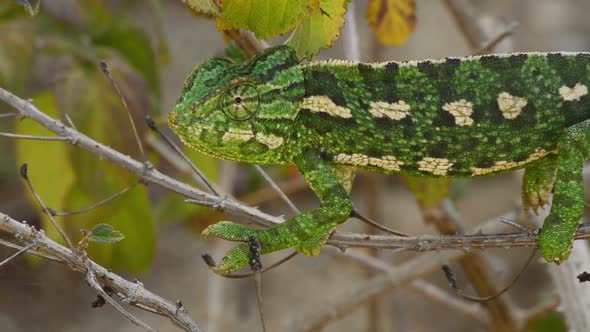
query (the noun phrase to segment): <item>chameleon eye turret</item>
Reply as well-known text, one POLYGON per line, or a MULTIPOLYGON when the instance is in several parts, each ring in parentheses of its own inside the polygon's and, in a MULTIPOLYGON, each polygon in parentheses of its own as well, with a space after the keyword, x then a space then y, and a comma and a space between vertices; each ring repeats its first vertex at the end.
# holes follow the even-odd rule
POLYGON ((260 107, 260 95, 257 87, 254 84, 247 82, 236 84, 230 87, 223 93, 223 97, 220 99, 219 106, 223 113, 230 119, 236 121, 244 121, 253 117, 260 107))

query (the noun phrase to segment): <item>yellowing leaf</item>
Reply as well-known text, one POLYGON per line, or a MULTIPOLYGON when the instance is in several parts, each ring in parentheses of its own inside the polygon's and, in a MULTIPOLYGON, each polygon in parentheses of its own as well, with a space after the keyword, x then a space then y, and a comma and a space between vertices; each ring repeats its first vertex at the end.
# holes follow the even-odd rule
POLYGON ((338 39, 340 29, 344 24, 344 15, 346 11, 346 6, 349 0, 321 0, 319 8, 313 11, 310 17, 306 19, 303 23, 296 28, 285 44, 294 48, 299 58, 309 58, 318 53, 320 48, 325 48, 330 46, 334 40, 338 39))
POLYGON ((218 15, 219 11, 213 0, 182 0, 187 6, 198 13, 218 15))
POLYGON ((319 6, 319 0, 223 0, 221 14, 217 19, 218 28, 224 30, 242 28, 250 30, 260 39, 264 39, 278 36, 287 32, 296 26, 310 15, 311 11, 319 6))
POLYGON ((451 187, 451 179, 447 177, 443 178, 409 177, 404 177, 408 189, 414 193, 418 201, 423 207, 430 208, 438 206, 448 197, 451 187))
POLYGON ((416 10, 415 0, 370 0, 367 12, 367 18, 370 28, 376 35, 379 41, 385 45, 399 45, 406 42, 415 28, 416 22, 415 12, 416 10))

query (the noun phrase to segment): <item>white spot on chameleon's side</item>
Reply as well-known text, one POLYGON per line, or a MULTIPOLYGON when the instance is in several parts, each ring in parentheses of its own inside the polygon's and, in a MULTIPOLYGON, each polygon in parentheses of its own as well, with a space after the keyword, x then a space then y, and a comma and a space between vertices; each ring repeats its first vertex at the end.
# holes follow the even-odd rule
POLYGON ((256 139, 263 144, 267 145, 270 149, 274 149, 278 147, 283 144, 284 140, 283 138, 272 134, 266 135, 265 135, 261 133, 257 133, 256 135, 256 139))
POLYGON ((548 154, 557 153, 557 150, 548 151, 543 149, 536 149, 536 151, 530 155, 528 157, 526 160, 516 162, 514 161, 497 161, 494 165, 490 167, 484 168, 471 167, 472 175, 477 176, 484 175, 490 173, 516 168, 542 158, 548 155, 548 154))
POLYGON ((369 164, 387 170, 396 171, 400 171, 401 167, 404 163, 404 162, 397 160, 394 156, 386 155, 387 156, 383 156, 380 158, 376 158, 370 157, 369 160, 369 164))
POLYGON ((233 139, 236 140, 248 141, 250 139, 254 137, 254 133, 250 130, 239 129, 235 128, 228 128, 230 129, 226 132, 225 132, 222 138, 222 142, 226 142, 233 139))
POLYGON ((442 108, 446 111, 452 114, 455 118, 455 123, 460 126, 467 126, 473 124, 473 119, 469 117, 473 112, 473 103, 467 101, 463 99, 461 100, 445 104, 442 108))
POLYGON ((418 162, 419 170, 431 173, 437 175, 445 176, 454 164, 447 159, 443 158, 424 157, 421 161, 418 162))
POLYGON ((374 117, 381 118, 385 116, 393 120, 399 120, 404 118, 410 114, 410 105, 406 103, 402 100, 394 103, 383 102, 385 101, 370 102, 370 107, 369 111, 374 117))
POLYGON ((563 100, 566 101, 579 101, 579 99, 587 94, 588 94, 588 88, 584 85, 580 83, 576 83, 574 87, 573 88, 567 87, 569 86, 564 85, 559 88, 559 93, 563 100))
POLYGON ((369 165, 381 168, 387 170, 396 171, 400 171, 401 167, 404 163, 398 160, 393 156, 387 155, 380 158, 371 157, 361 154, 344 154, 342 153, 333 158, 336 163, 358 166, 365 166, 369 165))
POLYGON ((524 98, 513 96, 506 92, 503 92, 498 95, 497 101, 499 108, 503 115, 507 119, 513 119, 517 117, 521 113, 523 108, 527 105, 527 100, 524 98))
POLYGON ((300 107, 306 109, 310 110, 312 112, 322 112, 327 113, 332 116, 346 118, 351 118, 352 114, 350 109, 340 106, 336 105, 329 97, 325 96, 312 96, 304 99, 303 100, 300 107))
POLYGON ((357 166, 364 166, 368 165, 369 159, 369 157, 365 155, 361 154, 353 154, 351 155, 341 153, 334 157, 334 161, 337 163, 354 165, 357 166))

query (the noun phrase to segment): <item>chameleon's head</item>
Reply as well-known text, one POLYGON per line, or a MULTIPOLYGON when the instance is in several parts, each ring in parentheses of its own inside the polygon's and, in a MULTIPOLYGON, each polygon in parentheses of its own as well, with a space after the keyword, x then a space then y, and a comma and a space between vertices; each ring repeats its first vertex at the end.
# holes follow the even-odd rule
POLYGON ((304 96, 303 75, 295 53, 290 47, 280 46, 262 52, 245 64, 236 64, 224 59, 214 58, 196 67, 186 80, 184 89, 169 117, 169 125, 186 144, 203 152, 220 158, 262 164, 284 162, 283 149, 304 96))

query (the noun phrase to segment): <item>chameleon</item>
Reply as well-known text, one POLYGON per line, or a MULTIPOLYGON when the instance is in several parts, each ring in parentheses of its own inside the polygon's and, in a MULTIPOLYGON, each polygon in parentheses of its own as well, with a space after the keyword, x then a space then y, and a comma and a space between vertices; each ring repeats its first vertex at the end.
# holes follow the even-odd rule
POLYGON ((169 115, 169 125, 185 144, 211 156, 241 162, 268 165, 294 164, 320 200, 320 207, 297 215, 274 227, 262 230, 227 221, 221 221, 206 228, 203 233, 242 243, 228 251, 218 266, 222 273, 230 273, 248 264, 248 238, 253 235, 259 240, 263 254, 293 247, 297 252, 317 256, 333 230, 351 215, 350 185, 356 169, 418 177, 474 177, 494 175, 523 168, 522 199, 524 210, 536 212, 547 204, 552 193, 553 203, 539 235, 539 244, 543 257, 550 262, 560 263, 568 258, 584 207, 583 162, 590 157, 590 52, 540 52, 484 55, 419 61, 363 63, 332 59, 304 63, 299 61, 293 49, 284 45, 264 50, 245 63, 238 64, 222 58, 214 58, 196 66, 186 79, 182 93, 169 115))

